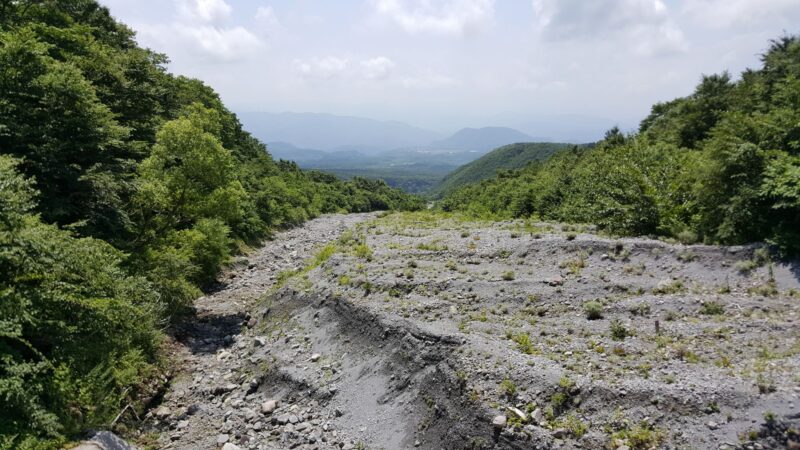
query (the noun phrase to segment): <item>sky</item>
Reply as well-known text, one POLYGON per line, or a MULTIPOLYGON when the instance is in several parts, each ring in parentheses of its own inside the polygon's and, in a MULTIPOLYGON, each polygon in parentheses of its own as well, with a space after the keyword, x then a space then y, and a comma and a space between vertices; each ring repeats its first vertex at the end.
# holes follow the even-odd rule
POLYGON ((729 70, 734 76, 747 67, 759 67, 759 57, 773 37, 800 32, 800 0, 100 0, 116 17, 134 29, 141 45, 169 55, 171 72, 200 78, 217 90, 232 111, 319 112, 400 121, 443 132, 452 131, 463 126, 495 126, 536 117, 579 115, 613 120, 624 128, 635 127, 654 103, 690 94, 702 75, 729 70))

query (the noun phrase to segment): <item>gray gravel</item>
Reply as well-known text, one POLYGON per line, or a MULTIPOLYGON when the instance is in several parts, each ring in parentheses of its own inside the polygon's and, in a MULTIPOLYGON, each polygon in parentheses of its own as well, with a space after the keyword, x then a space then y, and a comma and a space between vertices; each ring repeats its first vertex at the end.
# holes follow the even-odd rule
POLYGON ((776 436, 759 438, 766 412, 796 428, 800 389, 800 286, 798 265, 765 261, 757 247, 686 246, 647 239, 615 239, 591 234, 591 230, 520 222, 476 223, 422 213, 413 214, 325 216, 281 235, 227 273, 218 292, 197 301, 197 314, 176 332, 176 374, 160 406, 149 411, 145 431, 156 432, 162 448, 445 448, 733 448, 740 446, 770 448, 776 436), (303 271, 326 243, 336 242, 337 251, 318 267, 303 271), (595 301, 600 317, 589 321, 584 306, 595 301), (292 278, 278 273, 298 269, 292 278))

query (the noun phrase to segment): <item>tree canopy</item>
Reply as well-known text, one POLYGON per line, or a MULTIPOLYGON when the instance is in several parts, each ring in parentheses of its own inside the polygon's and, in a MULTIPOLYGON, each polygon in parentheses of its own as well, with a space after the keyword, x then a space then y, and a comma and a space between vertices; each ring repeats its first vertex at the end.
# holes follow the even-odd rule
POLYGON ((759 241, 770 242, 787 254, 800 253, 800 84, 800 36, 785 36, 771 42, 759 70, 746 70, 735 82, 728 73, 705 76, 691 95, 653 106, 650 114, 643 120, 637 133, 625 135, 617 129, 610 130, 594 148, 562 151, 543 163, 536 163, 524 169, 502 173, 490 180, 463 188, 444 199, 440 206, 445 209, 465 211, 478 215, 508 218, 533 216, 548 220, 594 223, 613 233, 629 235, 693 236, 705 242, 735 244, 759 241))
POLYGON ((52 448, 84 428, 105 425, 124 405, 135 401, 138 388, 157 366, 161 327, 185 308, 212 281, 236 249, 270 236, 275 229, 295 225, 323 213, 420 208, 423 201, 391 189, 381 181, 357 179, 347 182, 322 174, 301 171, 294 163, 273 160, 264 145, 248 134, 212 89, 198 80, 173 76, 166 69, 167 57, 137 46, 132 30, 114 20, 95 0, 0 0, 0 448, 52 448))

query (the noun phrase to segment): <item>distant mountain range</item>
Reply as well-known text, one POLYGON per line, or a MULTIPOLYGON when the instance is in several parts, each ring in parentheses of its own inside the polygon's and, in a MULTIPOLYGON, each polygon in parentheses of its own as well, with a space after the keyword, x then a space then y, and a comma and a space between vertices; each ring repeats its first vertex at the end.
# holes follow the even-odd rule
MULTIPOLYGON (((442 195, 464 184, 493 176, 498 168, 519 168, 531 160, 542 159, 566 144, 526 144, 528 147, 498 148, 516 143, 549 142, 547 137, 535 137, 516 128, 497 126, 464 128, 447 137, 436 132, 395 121, 381 121, 363 118, 314 113, 275 113, 256 112, 237 114, 245 129, 267 144, 268 150, 275 158, 296 161, 302 168, 323 170, 343 177, 362 176, 382 179, 392 186, 412 192, 442 195), (460 167, 484 156, 475 165, 460 167), (485 155, 495 149, 499 151, 485 155)), ((584 142, 600 139, 606 128, 604 120, 577 116, 562 117, 558 120, 551 118, 534 118, 525 122, 523 117, 507 116, 496 120, 507 123, 519 123, 524 129, 564 136, 570 133, 571 126, 575 137, 561 142, 576 142, 579 136, 597 136, 584 142)))
POLYGON ((512 143, 521 142, 530 142, 546 140, 546 138, 534 138, 515 129, 504 127, 484 127, 482 128, 465 128, 458 131, 448 138, 434 142, 429 145, 430 149, 439 150, 474 151, 482 154, 490 151, 498 147, 512 143))
POLYGON ((264 142, 278 142, 289 143, 300 148, 329 151, 342 150, 355 150, 365 153, 372 153, 401 148, 424 146, 442 137, 439 133, 394 121, 380 121, 371 119, 316 113, 275 113, 256 112, 237 114, 245 129, 264 142))

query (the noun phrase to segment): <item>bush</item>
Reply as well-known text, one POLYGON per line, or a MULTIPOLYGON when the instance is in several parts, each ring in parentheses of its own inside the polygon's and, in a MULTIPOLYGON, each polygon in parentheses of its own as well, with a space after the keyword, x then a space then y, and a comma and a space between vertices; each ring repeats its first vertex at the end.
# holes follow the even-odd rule
POLYGON ((506 281, 512 281, 515 279, 515 275, 513 271, 508 271, 502 274, 502 279, 506 281))
POLYGON ((613 340, 622 341, 630 335, 629 332, 623 323, 618 319, 613 319, 610 324, 610 330, 611 336, 613 340))
POLYGON ((700 313, 706 315, 720 315, 724 314, 724 307, 720 303, 713 301, 706 301, 701 305, 700 313))
POLYGON ((678 241, 685 245, 695 244, 698 240, 697 232, 692 231, 687 229, 680 232, 676 235, 678 241))
POLYGON ((603 318, 603 306, 601 302, 595 301, 589 301, 583 304, 584 311, 588 320, 597 320, 603 318))
POLYGON ((517 345, 518 350, 526 354, 533 354, 537 353, 537 351, 531 340, 529 335, 526 333, 519 333, 510 337, 517 345))
POLYGON ((0 219, 0 265, 4 269, 0 274, 0 321, 3 325, 3 338, 0 342, 0 398, 4 399, 0 408, 0 442, 11 447, 21 447, 31 439, 55 439, 82 429, 103 424, 135 396, 135 389, 154 363, 160 335, 157 322, 161 309, 157 294, 144 278, 128 276, 121 266, 123 255, 104 242, 89 238, 77 238, 54 226, 42 224, 37 217, 29 213, 33 206, 31 184, 16 173, 14 161, 4 156, 0 157, 0 219))

